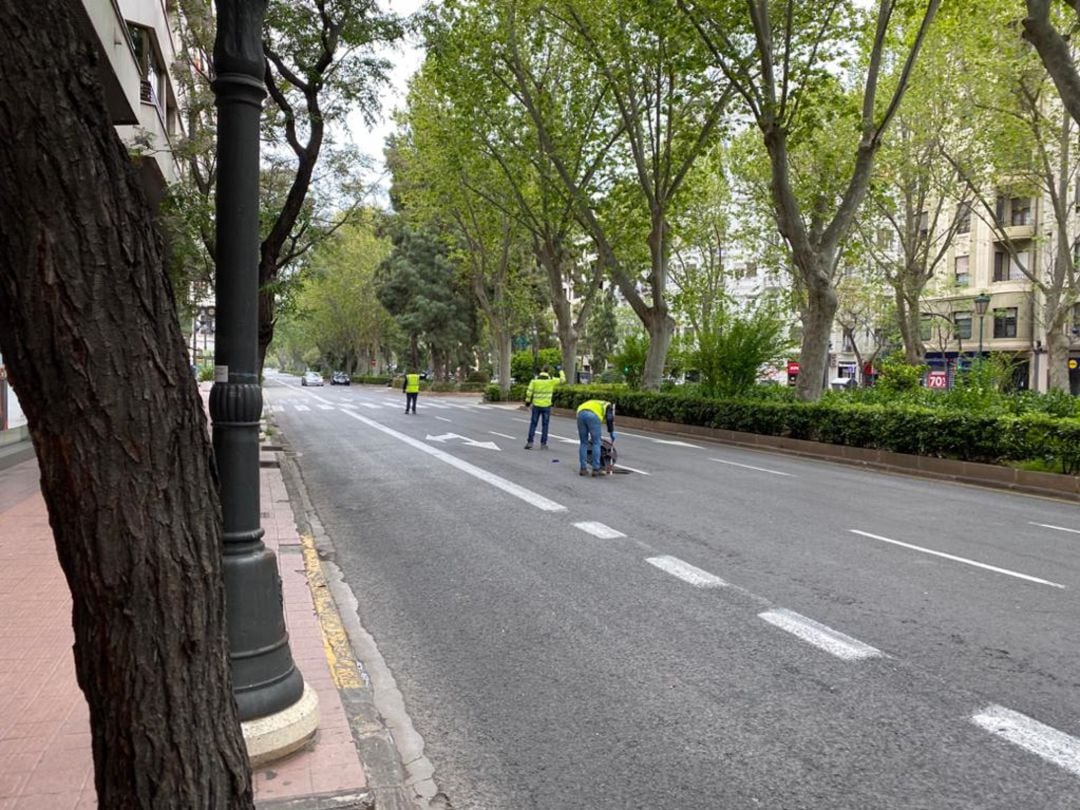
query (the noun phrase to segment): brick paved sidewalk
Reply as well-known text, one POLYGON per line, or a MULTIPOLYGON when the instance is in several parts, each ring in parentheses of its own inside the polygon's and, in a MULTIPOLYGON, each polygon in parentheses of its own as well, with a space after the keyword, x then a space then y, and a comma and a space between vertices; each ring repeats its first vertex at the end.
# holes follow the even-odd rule
MULTIPOLYGON (((89 712, 76 682, 72 654, 71 599, 57 560, 44 502, 39 491, 37 462, 32 460, 0 470, 0 638, 0 810, 67 810, 97 807, 90 751, 89 712)), ((283 587, 286 620, 293 657, 309 685, 318 692, 321 720, 315 740, 289 758, 262 768, 254 773, 255 797, 260 807, 271 808, 279 804, 290 808, 369 807, 372 799, 342 701, 328 664, 325 644, 305 572, 302 548, 280 470, 265 466, 261 471, 261 504, 266 545, 277 552, 283 587)))

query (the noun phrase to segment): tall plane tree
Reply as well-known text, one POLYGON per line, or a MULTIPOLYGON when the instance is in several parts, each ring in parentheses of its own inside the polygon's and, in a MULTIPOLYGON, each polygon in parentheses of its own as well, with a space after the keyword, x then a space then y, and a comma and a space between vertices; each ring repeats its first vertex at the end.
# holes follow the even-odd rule
MULTIPOLYGON (((42 25, 40 4, 27 0, 1 0, 0 33, 6 43, 0 97, 0 266, 0 349, 29 422, 58 556, 72 595, 76 677, 89 706, 97 801, 101 808, 252 808, 250 774, 233 696, 225 627, 221 517, 203 408, 191 374, 163 258, 162 243, 128 154, 111 125, 97 66, 106 58, 84 26, 80 2, 64 0, 49 4, 48 25, 42 25)), ((218 10, 235 13, 239 3, 223 2, 218 10)))
POLYGON ((568 193, 515 90, 516 78, 507 66, 505 42, 522 37, 529 43, 518 52, 530 61, 530 70, 540 77, 535 98, 557 130, 558 149, 574 182, 587 186, 608 157, 614 139, 608 128, 603 80, 590 84, 590 68, 564 39, 553 35, 544 18, 523 11, 516 2, 488 0, 461 7, 445 7, 427 31, 428 57, 424 70, 439 93, 448 100, 447 111, 458 123, 458 148, 482 155, 502 174, 502 181, 472 190, 510 217, 529 234, 536 262, 547 277, 549 297, 555 315, 564 369, 573 380, 579 342, 598 292, 604 268, 599 262, 582 262, 583 245, 574 200, 568 193))
POLYGON ((675 325, 667 295, 672 233, 670 217, 689 170, 717 133, 729 96, 722 83, 708 73, 707 57, 694 33, 667 3, 606 0, 588 3, 566 0, 527 9, 517 2, 518 14, 541 13, 552 34, 573 45, 577 63, 585 64, 600 83, 578 86, 578 90, 609 98, 611 132, 621 138, 595 179, 587 183, 572 174, 560 145, 558 106, 543 104, 551 87, 529 59, 528 42, 510 28, 504 59, 514 78, 514 93, 528 113, 556 172, 575 202, 580 222, 593 241, 599 258, 648 332, 649 346, 643 376, 644 388, 658 389, 675 325), (619 232, 629 224, 643 228, 642 251, 619 232))
POLYGON ((838 254, 866 192, 874 161, 884 134, 899 107, 927 31, 941 0, 927 0, 916 15, 908 15, 906 6, 896 0, 879 0, 872 20, 850 0, 787 0, 779 3, 762 0, 734 3, 729 0, 676 0, 681 9, 693 21, 720 71, 736 90, 760 132, 769 157, 771 172, 770 189, 777 227, 788 244, 799 283, 804 290, 803 332, 797 395, 804 400, 817 400, 821 395, 827 363, 829 337, 838 303, 834 280, 838 254), (862 81, 861 103, 856 122, 848 132, 837 131, 836 137, 856 140, 849 181, 831 210, 823 210, 819 196, 814 207, 804 206, 792 184, 791 147, 814 128, 814 91, 831 70, 844 66, 862 81), (883 82, 893 85, 890 98, 882 105, 877 93, 883 82), (897 39, 905 42, 906 53, 896 51, 897 39), (857 42, 870 43, 857 53, 857 42), (888 75, 889 65, 896 65, 895 75, 888 75))

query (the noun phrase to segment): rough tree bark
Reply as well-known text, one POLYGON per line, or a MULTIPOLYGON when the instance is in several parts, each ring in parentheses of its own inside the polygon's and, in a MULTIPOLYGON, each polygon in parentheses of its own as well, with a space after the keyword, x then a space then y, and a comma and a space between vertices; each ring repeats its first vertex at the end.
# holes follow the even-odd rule
POLYGON ((96 70, 98 55, 78 1, 50 3, 48 25, 41 25, 41 5, 30 0, 0 0, 0 36, 5 41, 4 80, 0 87, 0 267, 0 348, 27 416, 59 558, 72 593, 76 675, 89 706, 98 803, 101 808, 252 808, 248 765, 232 691, 225 624, 220 507, 214 485, 206 420, 191 372, 163 262, 161 243, 130 159, 111 126, 96 70))

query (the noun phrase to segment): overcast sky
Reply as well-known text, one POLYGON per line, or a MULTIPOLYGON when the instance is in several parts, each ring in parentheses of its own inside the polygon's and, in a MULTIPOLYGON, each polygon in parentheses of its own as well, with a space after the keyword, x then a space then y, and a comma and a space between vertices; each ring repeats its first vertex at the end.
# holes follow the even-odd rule
MULTIPOLYGON (((349 131, 347 137, 372 159, 378 173, 385 173, 383 154, 385 140, 393 130, 392 112, 404 105, 407 82, 420 65, 423 58, 423 52, 416 41, 409 39, 387 54, 394 65, 391 75, 391 86, 384 96, 381 115, 374 127, 368 129, 359 113, 351 114, 348 119, 349 131)), ((413 14, 423 5, 423 0, 383 0, 382 7, 403 17, 413 14)), ((389 179, 385 177, 381 184, 384 188, 388 186, 389 179)))

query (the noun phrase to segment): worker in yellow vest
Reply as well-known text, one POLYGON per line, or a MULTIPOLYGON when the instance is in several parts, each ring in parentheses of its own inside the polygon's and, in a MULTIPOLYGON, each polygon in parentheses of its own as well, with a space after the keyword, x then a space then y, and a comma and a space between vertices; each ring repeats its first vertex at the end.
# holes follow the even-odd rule
POLYGON ((406 396, 406 406, 405 413, 409 415, 411 406, 411 411, 415 416, 417 399, 420 388, 420 374, 413 372, 405 374, 405 380, 403 386, 403 391, 406 396))
POLYGON ((601 468, 601 457, 602 423, 605 423, 613 444, 616 437, 614 427, 615 405, 611 402, 597 399, 584 402, 577 408, 577 422, 579 438, 579 475, 588 475, 588 460, 591 456, 592 476, 601 476, 611 470, 601 468))
POLYGON ((533 447, 538 420, 542 422, 541 441, 541 449, 549 449, 547 444, 553 393, 557 385, 565 381, 565 376, 560 369, 558 380, 551 377, 550 368, 545 365, 539 376, 530 381, 525 394, 525 403, 532 406, 527 442, 524 449, 529 450, 533 447))

